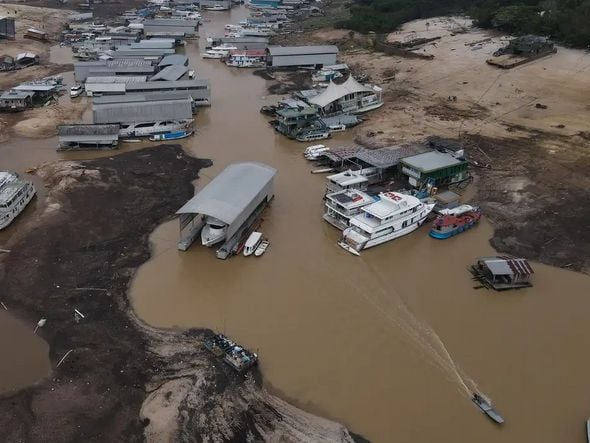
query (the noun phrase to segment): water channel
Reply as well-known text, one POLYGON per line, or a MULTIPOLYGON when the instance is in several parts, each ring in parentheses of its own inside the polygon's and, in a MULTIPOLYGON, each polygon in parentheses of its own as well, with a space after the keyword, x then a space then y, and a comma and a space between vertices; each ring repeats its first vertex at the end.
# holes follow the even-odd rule
MULTIPOLYGON (((201 60, 195 42, 185 48, 200 77, 211 79, 214 104, 197 115, 197 135, 183 142, 186 150, 195 156, 212 159, 215 165, 203 171, 196 185, 197 191, 230 163, 246 160, 262 161, 278 169, 273 203, 261 227, 272 243, 266 256, 217 260, 213 250, 194 245, 188 252, 177 252, 178 221, 165 222, 152 234, 153 258, 138 270, 130 291, 137 314, 149 324, 161 327, 206 327, 222 332, 259 353, 266 388, 309 411, 341 422, 374 442, 478 441, 482 443, 583 441, 583 422, 590 413, 590 391, 585 387, 590 360, 583 352, 590 344, 590 327, 585 314, 590 311, 590 277, 534 263, 534 288, 512 293, 500 294, 474 289, 466 268, 476 257, 494 253, 488 242, 493 230, 486 221, 462 236, 439 242, 428 237, 426 228, 353 257, 335 245, 339 232, 322 220, 324 177, 310 174, 311 166, 301 156, 304 145, 276 135, 258 108, 272 100, 266 97, 265 81, 246 70, 231 69, 216 60, 201 60), (501 428, 494 426, 472 405, 467 391, 477 388, 492 398, 508 422, 501 428)), ((55 154, 53 141, 14 139, 0 146, 3 166, 20 170, 42 161, 73 157, 55 154)), ((227 13, 211 13, 200 34, 221 33, 225 23, 236 23, 247 14, 242 7, 227 13)), ((0 353, 4 356, 17 352, 15 343, 0 342, 0 353)), ((0 315, 0 325, 18 335, 18 329, 0 315)), ((350 143, 352 135, 345 133, 329 143, 350 143)))

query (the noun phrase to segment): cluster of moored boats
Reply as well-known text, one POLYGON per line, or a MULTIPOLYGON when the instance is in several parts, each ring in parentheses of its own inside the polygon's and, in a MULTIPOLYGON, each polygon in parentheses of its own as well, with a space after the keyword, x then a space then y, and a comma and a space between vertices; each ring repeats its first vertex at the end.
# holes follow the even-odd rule
POLYGON ((21 213, 36 194, 36 190, 32 182, 21 179, 19 175, 14 172, 0 171, 0 230, 5 228, 10 225, 15 218, 21 213))
POLYGON ((241 372, 246 370, 257 364, 258 360, 257 354, 253 353, 241 346, 235 343, 222 334, 217 334, 205 340, 205 347, 216 356, 224 358, 222 360, 235 370, 241 372))

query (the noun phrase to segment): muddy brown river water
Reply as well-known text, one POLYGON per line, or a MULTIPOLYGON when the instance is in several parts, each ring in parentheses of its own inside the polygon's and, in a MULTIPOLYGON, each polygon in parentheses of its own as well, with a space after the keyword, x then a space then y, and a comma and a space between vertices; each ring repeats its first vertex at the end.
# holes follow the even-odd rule
MULTIPOLYGON (((162 327, 206 327, 223 332, 260 354, 260 366, 267 387, 302 408, 341 422, 374 442, 575 442, 584 440, 584 421, 590 414, 590 391, 587 387, 590 359, 584 352, 590 348, 590 277, 534 263, 534 288, 503 294, 474 289, 466 268, 478 256, 494 253, 488 242, 493 230, 487 222, 458 237, 439 242, 428 237, 427 228, 354 257, 335 245, 339 233, 321 219, 324 177, 310 174, 311 166, 301 156, 304 145, 276 135, 258 110, 267 101, 264 81, 247 70, 231 69, 214 60, 201 60, 195 42, 185 48, 200 77, 211 79, 214 104, 197 115, 197 135, 185 141, 185 148, 194 155, 214 160, 212 168, 204 169, 196 185, 199 190, 232 161, 259 160, 278 168, 274 199, 261 228, 271 241, 268 253, 260 258, 238 256, 226 261, 216 260, 214 251, 195 244, 188 252, 177 252, 178 222, 163 223, 152 235, 153 258, 138 270, 130 292, 137 314, 149 324, 162 327), (476 388, 490 397, 507 420, 503 428, 496 427, 474 407, 467 392, 476 388)), ((3 166, 21 170, 37 162, 61 157, 44 141, 19 139, 0 146, 3 166)), ((0 316, 0 330, 13 334, 13 341, 0 341, 0 371, 7 373, 5 356, 40 345, 18 337, 31 335, 0 316)), ((242 20, 246 10, 237 8, 230 13, 210 13, 200 35, 222 32, 223 24, 242 20)), ((351 143, 351 134, 343 134, 329 144, 351 143)))

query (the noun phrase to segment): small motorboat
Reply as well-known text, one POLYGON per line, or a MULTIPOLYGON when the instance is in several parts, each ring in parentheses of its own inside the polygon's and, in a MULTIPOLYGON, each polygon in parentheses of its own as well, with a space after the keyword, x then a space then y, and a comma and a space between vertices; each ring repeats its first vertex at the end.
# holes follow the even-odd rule
POLYGON ((139 139, 129 139, 123 138, 119 141, 126 143, 139 143, 142 141, 139 139))
POLYGON ((249 256, 253 254, 258 247, 262 240, 262 233, 256 231, 251 233, 245 243, 243 253, 244 256, 249 256))
POLYGON ((481 395, 477 393, 473 393, 472 400, 489 418, 498 424, 504 424, 504 418, 495 410, 490 401, 485 398, 481 395))
POLYGON ((149 140, 152 141, 166 141, 182 139, 190 136, 193 133, 190 131, 173 131, 175 132, 171 132, 162 134, 156 134, 150 137, 149 140))
POLYGON ((259 245, 254 252, 254 255, 257 257, 261 256, 265 253, 268 248, 270 244, 271 243, 267 240, 263 240, 259 245))
POLYGON ((586 431, 587 439, 588 443, 590 443, 590 418, 586 420, 586 431))

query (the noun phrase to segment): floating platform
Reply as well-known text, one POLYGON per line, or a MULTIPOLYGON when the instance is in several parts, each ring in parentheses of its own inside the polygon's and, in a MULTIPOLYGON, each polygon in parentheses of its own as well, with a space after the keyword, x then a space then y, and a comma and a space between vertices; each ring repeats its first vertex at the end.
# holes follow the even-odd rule
POLYGON ((216 334, 205 341, 205 347, 216 356, 222 358, 224 362, 238 372, 242 372, 256 365, 258 361, 258 357, 256 353, 253 353, 232 341, 222 334, 216 334))
POLYGON ((553 49, 555 50, 550 51, 530 57, 525 57, 517 56, 510 54, 506 54, 502 55, 486 60, 487 64, 498 67, 502 69, 509 69, 528 63, 553 54, 557 52, 557 49, 553 49))

